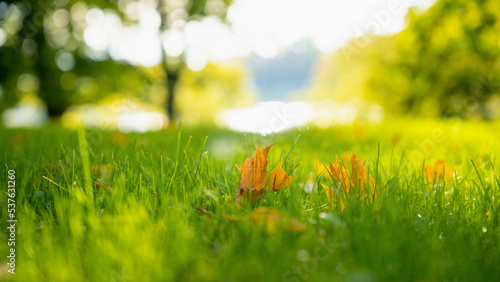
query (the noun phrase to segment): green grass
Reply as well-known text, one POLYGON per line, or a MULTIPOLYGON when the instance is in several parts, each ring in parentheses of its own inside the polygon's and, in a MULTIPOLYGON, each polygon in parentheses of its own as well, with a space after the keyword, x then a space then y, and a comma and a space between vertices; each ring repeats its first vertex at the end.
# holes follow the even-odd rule
MULTIPOLYGON (((87 131, 77 132, 51 127, 40 130, 0 130, 1 165, 0 183, 7 184, 7 168, 16 170, 17 202, 17 263, 15 276, 6 273, 7 233, 2 231, 0 242, 2 271, 0 278, 22 281, 348 281, 498 281, 500 277, 500 214, 499 201, 500 125, 468 122, 398 121, 370 127, 362 126, 298 130, 264 137, 212 129, 187 129, 154 133, 125 135, 113 132, 87 131), (344 152, 354 150, 361 159, 368 159, 370 175, 376 179, 378 196, 373 204, 348 204, 344 211, 328 208, 328 199, 320 183, 332 185, 331 180, 320 178, 314 168, 316 158, 327 165, 344 152), (262 147, 277 142, 268 156, 270 169, 283 159, 285 172, 299 176, 284 190, 266 195, 255 207, 236 208, 233 204, 240 176, 237 168, 255 149, 255 141, 262 147), (229 220, 227 215, 246 216, 259 206, 274 208, 303 222, 308 229, 303 233, 283 230, 268 235, 263 229, 244 221, 229 220), (432 163, 444 158, 457 172, 450 184, 439 180, 434 187, 423 176, 424 163, 432 163), (311 194, 303 191, 309 178, 315 183, 311 194), (210 212, 210 217, 200 212, 200 208, 210 212)), ((4 193, 1 198, 1 228, 6 231, 7 199, 4 193)))

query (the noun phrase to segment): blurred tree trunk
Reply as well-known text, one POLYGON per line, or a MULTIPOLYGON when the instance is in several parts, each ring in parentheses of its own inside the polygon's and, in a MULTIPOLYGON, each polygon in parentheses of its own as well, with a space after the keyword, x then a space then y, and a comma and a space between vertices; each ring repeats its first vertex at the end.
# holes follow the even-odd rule
MULTIPOLYGON (((165 54, 165 50, 163 42, 160 38, 162 53, 162 64, 165 75, 165 79, 167 94, 167 98, 165 107, 169 120, 169 126, 175 125, 176 113, 175 104, 176 88, 179 77, 179 71, 181 67, 181 63, 174 66, 169 65, 168 61, 167 54, 165 54)), ((162 32, 168 29, 168 14, 167 10, 165 6, 165 0, 158 0, 157 9, 160 15, 161 21, 160 31, 160 36, 162 32)))
POLYGON ((35 68, 36 74, 38 78, 38 95, 40 99, 44 101, 47 107, 48 114, 51 119, 55 118, 56 119, 62 115, 65 109, 66 108, 53 99, 55 89, 51 88, 49 84, 50 84, 49 80, 57 80, 54 76, 50 74, 53 70, 46 63, 45 61, 47 54, 45 38, 43 32, 44 31, 37 31, 33 39, 36 43, 37 48, 35 61, 35 68))
POLYGON ((57 98, 61 97, 55 93, 61 90, 57 87, 59 82, 58 75, 58 71, 51 62, 55 56, 54 52, 47 44, 44 32, 43 22, 45 13, 41 8, 39 4, 32 5, 32 10, 24 20, 22 29, 19 37, 18 52, 20 51, 25 40, 30 39, 34 40, 36 45, 36 52, 34 55, 33 66, 33 70, 38 79, 38 96, 46 105, 49 117, 57 119, 63 114, 67 107, 67 103, 57 98))
POLYGON ((170 124, 174 124, 175 123, 176 115, 175 102, 176 88, 179 77, 179 69, 171 70, 166 66, 166 59, 164 59, 164 69, 166 76, 166 88, 168 92, 168 97, 166 103, 166 109, 169 119, 170 124))

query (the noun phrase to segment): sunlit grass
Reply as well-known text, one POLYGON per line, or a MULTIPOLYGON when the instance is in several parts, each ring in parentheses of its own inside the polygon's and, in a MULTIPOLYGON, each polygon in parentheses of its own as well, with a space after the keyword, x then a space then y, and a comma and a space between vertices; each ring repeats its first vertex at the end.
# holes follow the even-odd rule
MULTIPOLYGON (((358 125, 325 130, 313 129, 286 132, 265 137, 235 133, 213 129, 187 129, 137 135, 94 131, 80 132, 51 128, 40 131, 0 131, 1 162, 17 172, 18 260, 15 278, 20 281, 165 281, 258 280, 280 281, 324 280, 331 281, 495 281, 500 277, 499 176, 500 131, 498 125, 467 122, 400 121, 369 127, 358 125), (281 159, 288 175, 298 174, 289 187, 267 195, 253 207, 236 208, 234 204, 239 178, 237 167, 255 150, 255 142, 262 146, 277 142, 268 158, 270 167, 275 167, 281 159), (321 183, 335 188, 333 181, 317 172, 316 160, 326 165, 354 149, 361 161, 367 159, 367 169, 376 182, 377 197, 373 203, 367 203, 354 193, 342 210, 331 206, 321 183), (299 219, 306 227, 306 232, 293 232, 284 228, 270 233, 266 228, 245 220, 232 220, 231 215, 247 219, 258 206, 276 209, 288 217, 299 219), (425 166, 434 164, 442 158, 455 171, 452 180, 434 179, 431 184, 425 174, 425 166), (305 191, 307 185, 314 185, 311 193, 305 191)), ((6 228, 6 197, 2 196, 1 228, 6 228)), ((7 254, 6 235, 2 235, 0 250, 7 254)), ((7 173, 0 174, 1 183, 6 183, 7 173)), ((14 278, 3 274, 2 278, 14 278)))

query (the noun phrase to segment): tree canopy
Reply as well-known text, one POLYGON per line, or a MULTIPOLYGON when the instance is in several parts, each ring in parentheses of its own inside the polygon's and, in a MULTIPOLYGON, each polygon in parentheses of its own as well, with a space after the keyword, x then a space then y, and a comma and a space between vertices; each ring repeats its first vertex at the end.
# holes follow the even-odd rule
MULTIPOLYGON (((59 116, 71 105, 93 102, 105 96, 114 94, 131 95, 152 103, 162 102, 169 113, 173 115, 175 100, 176 85, 184 65, 184 56, 182 52, 174 56, 165 53, 164 46, 160 46, 163 58, 154 66, 144 66, 111 56, 108 49, 97 50, 88 44, 88 27, 91 22, 100 22, 102 29, 110 25, 110 21, 125 27, 141 25, 139 18, 133 16, 133 9, 140 10, 143 5, 149 5, 153 14, 160 22, 156 31, 160 43, 164 32, 171 29, 183 31, 177 20, 186 22, 210 15, 217 16, 223 20, 230 0, 198 0, 178 1, 156 0, 149 1, 121 0, 115 1, 93 0, 84 1, 72 0, 42 0, 36 1, 18 0, 11 3, 0 1, 0 26, 5 35, 5 42, 0 45, 0 84, 2 95, 0 95, 0 111, 13 106, 26 95, 39 97, 46 105, 50 116, 59 116)), ((106 37, 97 39, 106 42, 106 37)), ((130 47, 131 52, 138 51, 130 47)))
POLYGON ((330 98, 344 100, 354 97, 360 97, 379 103, 390 112, 398 114, 421 114, 427 116, 449 117, 453 116, 490 119, 496 116, 499 97, 500 77, 500 45, 498 41, 500 30, 500 2, 493 0, 441 0, 423 14, 414 8, 407 16, 407 26, 401 33, 390 36, 375 36, 368 34, 353 40, 346 46, 325 60, 312 87, 310 97, 314 99, 330 98))

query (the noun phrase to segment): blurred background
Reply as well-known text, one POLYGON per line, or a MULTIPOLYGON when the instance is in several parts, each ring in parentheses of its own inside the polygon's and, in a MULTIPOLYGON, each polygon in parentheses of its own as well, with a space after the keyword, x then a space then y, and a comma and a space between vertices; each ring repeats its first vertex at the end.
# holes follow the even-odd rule
POLYGON ((240 131, 266 134, 296 127, 326 127, 355 123, 373 124, 402 116, 414 118, 452 118, 490 120, 500 118, 500 0, 362 0, 340 1, 318 0, 55 0, 18 1, 0 1, 0 118, 2 127, 42 127, 52 123, 71 128, 83 123, 88 127, 131 132, 159 130, 181 123, 190 126, 217 126, 240 131))

